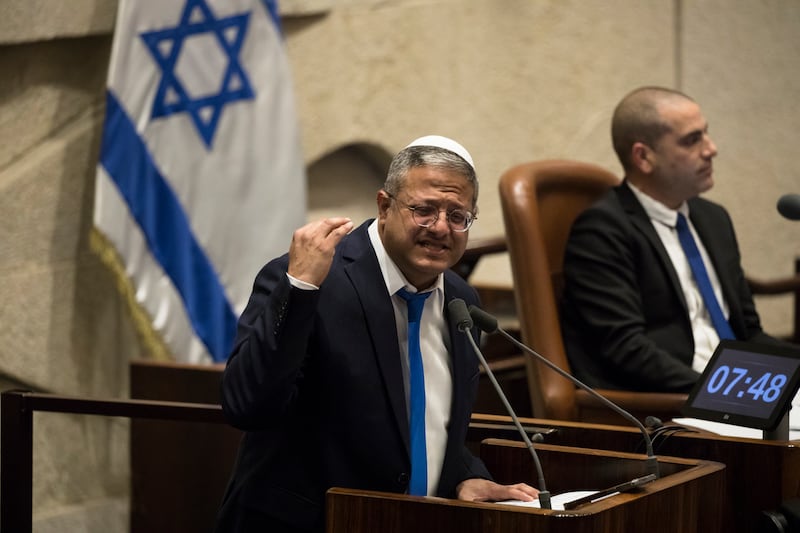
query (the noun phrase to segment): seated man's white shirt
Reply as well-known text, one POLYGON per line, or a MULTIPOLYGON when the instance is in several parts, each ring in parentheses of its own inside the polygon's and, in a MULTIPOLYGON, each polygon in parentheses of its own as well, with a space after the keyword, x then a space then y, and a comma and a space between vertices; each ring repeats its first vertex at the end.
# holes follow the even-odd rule
POLYGON ((633 184, 626 182, 644 208, 668 254, 679 279, 689 315, 692 328, 695 350, 692 367, 697 372, 703 371, 719 342, 719 338, 692 273, 688 260, 677 236, 677 216, 679 212, 685 216, 706 268, 715 295, 726 318, 729 316, 729 308, 723 296, 719 280, 704 246, 691 222, 688 205, 684 202, 676 211, 668 207, 639 190, 633 184))

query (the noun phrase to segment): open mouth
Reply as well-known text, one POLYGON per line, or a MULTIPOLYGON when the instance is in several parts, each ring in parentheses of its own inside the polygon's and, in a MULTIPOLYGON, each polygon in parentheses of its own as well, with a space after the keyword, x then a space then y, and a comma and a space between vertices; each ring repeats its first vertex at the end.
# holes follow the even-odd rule
POLYGON ((449 252, 449 247, 442 243, 433 242, 429 241, 419 241, 419 246, 423 248, 427 252, 433 254, 443 254, 449 252))

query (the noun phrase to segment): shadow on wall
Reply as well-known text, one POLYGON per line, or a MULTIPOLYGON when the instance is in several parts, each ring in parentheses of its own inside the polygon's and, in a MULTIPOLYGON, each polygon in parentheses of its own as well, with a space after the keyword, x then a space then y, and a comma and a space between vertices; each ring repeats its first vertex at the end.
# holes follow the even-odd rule
POLYGON ((382 188, 392 156, 382 148, 370 144, 361 143, 346 145, 324 156, 308 167, 308 221, 334 216, 343 216, 350 217, 356 225, 369 218, 373 218, 377 215, 376 194, 382 188))

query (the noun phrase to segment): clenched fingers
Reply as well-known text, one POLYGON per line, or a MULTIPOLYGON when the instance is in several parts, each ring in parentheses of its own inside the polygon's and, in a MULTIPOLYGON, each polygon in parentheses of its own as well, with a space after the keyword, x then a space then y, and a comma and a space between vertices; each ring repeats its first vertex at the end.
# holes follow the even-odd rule
POLYGON ((320 286, 328 274, 333 258, 336 246, 346 234, 353 230, 353 222, 347 217, 332 217, 307 224, 294 232, 289 252, 289 263, 288 274, 297 279, 314 285, 320 286))

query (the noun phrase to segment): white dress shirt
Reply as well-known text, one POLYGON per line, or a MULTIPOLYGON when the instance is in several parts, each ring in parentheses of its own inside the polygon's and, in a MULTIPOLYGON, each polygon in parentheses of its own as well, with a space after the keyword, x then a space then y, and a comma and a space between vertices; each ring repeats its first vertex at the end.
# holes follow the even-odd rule
POLYGON ((702 372, 719 342, 719 338, 692 273, 691 268, 678 238, 676 227, 678 212, 684 215, 699 250, 715 295, 726 318, 729 318, 729 308, 723 296, 719 280, 704 246, 690 220, 688 203, 684 202, 676 211, 659 202, 638 189, 631 182, 626 182, 645 210, 668 254, 679 279, 686 303, 692 328, 695 350, 692 367, 695 371, 702 372))
MULTIPOLYGON (((425 380, 425 396, 426 402, 425 417, 428 484, 427 485, 428 495, 435 495, 441 474, 447 442, 447 432, 451 410, 452 392, 451 362, 449 353, 450 341, 444 314, 444 298, 443 275, 440 273, 434 286, 429 290, 432 294, 425 300, 420 327, 420 340, 425 380)), ((408 310, 406 302, 397 293, 402 287, 412 293, 417 293, 417 289, 407 281, 397 266, 388 255, 378 234, 376 220, 369 227, 368 233, 377 257, 387 290, 392 297, 398 335, 406 397, 406 405, 410 407, 409 396, 410 381, 409 374, 408 341, 408 310)), ((410 411, 406 414, 410 417, 410 411)))

